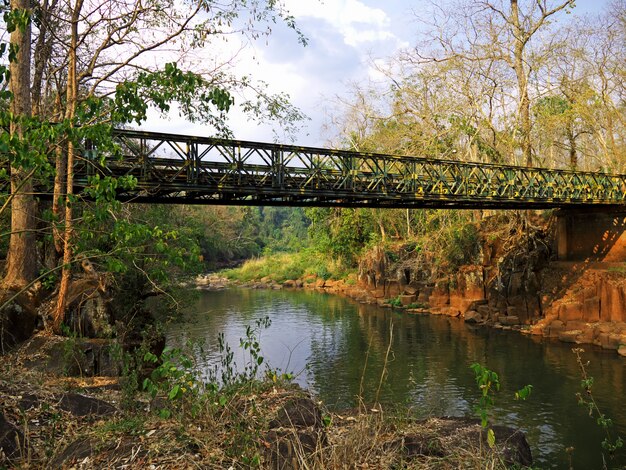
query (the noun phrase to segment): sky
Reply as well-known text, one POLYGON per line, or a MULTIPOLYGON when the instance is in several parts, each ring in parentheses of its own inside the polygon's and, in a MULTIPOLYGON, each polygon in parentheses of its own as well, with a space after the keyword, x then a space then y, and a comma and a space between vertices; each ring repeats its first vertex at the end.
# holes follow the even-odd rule
MULTIPOLYGON (((249 45, 238 53, 235 66, 236 71, 267 82, 271 91, 288 93, 293 104, 309 117, 293 142, 298 145, 315 146, 326 146, 337 132, 328 126, 330 112, 336 108, 336 97, 348 98, 352 84, 362 84, 383 79, 376 66, 395 54, 417 42, 419 27, 415 16, 426 8, 429 0, 284 0, 286 7, 295 18, 298 27, 309 41, 306 47, 299 44, 294 31, 279 23, 272 25, 272 34, 249 45)), ((240 111, 230 111, 229 123, 236 139, 260 141, 275 141, 277 136, 271 124, 261 124, 249 121, 240 111)), ((186 123, 175 115, 168 120, 152 118, 142 127, 150 130, 198 135, 207 135, 207 129, 200 125, 186 123)), ((601 11, 610 0, 577 0, 575 12, 580 14, 601 11)), ((290 142, 278 132, 278 139, 290 142)))

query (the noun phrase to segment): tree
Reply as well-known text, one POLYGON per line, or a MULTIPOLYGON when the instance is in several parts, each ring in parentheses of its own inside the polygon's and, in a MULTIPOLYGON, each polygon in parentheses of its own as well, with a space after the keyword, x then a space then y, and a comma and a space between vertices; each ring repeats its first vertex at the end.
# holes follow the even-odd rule
POLYGON ((550 156, 546 163, 590 170, 601 168, 622 173, 623 151, 624 109, 620 104, 623 100, 623 78, 626 53, 623 23, 619 22, 620 14, 624 16, 624 3, 616 2, 605 12, 596 16, 577 18, 555 31, 557 49, 543 72, 536 80, 541 82, 542 95, 536 100, 532 110, 535 120, 534 142, 545 154, 550 156))
POLYGON ((31 12, 29 0, 11 0, 11 10, 7 15, 7 30, 11 33, 9 50, 10 70, 9 86, 11 93, 10 111, 13 117, 10 122, 11 174, 11 224, 12 228, 10 240, 6 274, 4 280, 4 287, 20 289, 27 285, 37 274, 37 252, 35 247, 37 206, 33 192, 33 173, 32 162, 28 162, 28 137, 26 129, 31 113, 30 81, 31 57, 31 25, 30 20, 31 12))
POLYGON ((531 106, 531 77, 544 65, 554 46, 550 38, 550 30, 553 26, 552 18, 561 12, 571 10, 574 6, 574 0, 561 0, 554 2, 546 0, 528 1, 508 0, 468 0, 435 8, 429 36, 429 42, 417 47, 410 60, 419 63, 454 61, 467 67, 479 67, 479 74, 490 79, 502 89, 508 91, 515 102, 518 140, 523 162, 528 166, 533 165, 531 106), (506 89, 511 78, 515 85, 515 91, 506 89), (425 46, 434 40, 437 47, 425 46), (512 78, 507 71, 513 73, 512 78))
MULTIPOLYGON (((62 275, 54 326, 57 331, 63 318, 73 267, 81 255, 76 249, 84 233, 76 228, 75 220, 88 214, 82 194, 74 194, 73 174, 75 161, 82 159, 82 146, 88 140, 104 154, 117 152, 110 135, 110 126, 144 122, 150 106, 165 114, 176 104, 182 117, 210 124, 217 133, 228 134, 224 116, 234 103, 233 92, 253 90, 253 99, 245 99, 241 104, 247 112, 290 125, 303 116, 283 95, 271 95, 248 77, 237 77, 229 71, 229 57, 199 62, 192 56, 197 53, 209 53, 212 41, 238 31, 253 39, 271 31, 258 27, 282 19, 296 31, 302 43, 306 41, 280 3, 272 0, 238 0, 183 3, 167 0, 106 2, 93 4, 78 0, 46 0, 36 5, 35 14, 28 9, 28 2, 15 0, 8 15, 7 28, 12 31, 11 64, 12 115, 16 117, 8 147, 18 150, 20 141, 27 147, 37 141, 39 160, 12 157, 13 205, 12 239, 5 285, 26 286, 36 278, 38 263, 34 232, 37 202, 32 195, 32 176, 54 156, 56 161, 52 222, 56 249, 50 267, 54 270, 54 258, 62 255, 62 275), (34 52, 31 48, 31 25, 35 26, 34 52), (38 128, 47 129, 36 138, 31 131, 38 128), (168 55, 177 60, 163 65, 163 57, 168 55), (31 122, 26 135, 25 122, 31 122), (34 59, 31 78, 31 55, 34 59)), ((110 214, 116 187, 133 184, 132 179, 117 181, 96 174, 84 194, 97 201, 92 208, 101 224, 110 214)))

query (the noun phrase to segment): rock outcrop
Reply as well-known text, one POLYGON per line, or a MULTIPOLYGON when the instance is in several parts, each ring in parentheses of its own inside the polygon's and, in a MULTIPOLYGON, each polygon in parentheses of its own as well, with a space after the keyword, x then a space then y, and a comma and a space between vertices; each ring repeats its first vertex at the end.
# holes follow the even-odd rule
POLYGON ((0 354, 5 353, 11 347, 24 341, 30 337, 36 329, 38 318, 37 313, 33 306, 35 302, 33 298, 35 293, 28 291, 16 296, 14 291, 4 291, 0 297, 0 304, 7 304, 0 311, 0 354))
POLYGON ((317 279, 313 282, 303 283, 304 287, 346 295, 358 301, 407 308, 411 311, 459 317, 469 323, 517 329, 530 333, 569 342, 593 344, 626 355, 626 266, 622 263, 554 262, 555 242, 547 228, 528 227, 523 231, 496 236, 491 233, 482 234, 479 263, 461 266, 452 273, 445 273, 432 281, 433 270, 420 263, 430 263, 431 259, 409 264, 406 260, 415 255, 400 246, 393 252, 377 246, 364 255, 360 262, 357 277, 346 282, 317 279))

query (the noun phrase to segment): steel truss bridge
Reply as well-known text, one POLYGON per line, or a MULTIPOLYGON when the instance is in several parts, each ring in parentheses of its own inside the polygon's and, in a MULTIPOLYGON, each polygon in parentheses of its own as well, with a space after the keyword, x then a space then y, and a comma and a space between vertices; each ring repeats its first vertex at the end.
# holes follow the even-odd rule
POLYGON ((369 207, 406 208, 540 208, 595 205, 606 206, 624 204, 626 197, 626 175, 534 168, 443 160, 410 156, 397 156, 285 145, 199 137, 129 130, 114 130, 115 139, 120 146, 123 159, 106 158, 103 166, 86 151, 74 174, 78 190, 86 185, 88 176, 97 172, 104 176, 134 175, 138 183, 133 190, 119 190, 118 199, 128 201, 150 203, 369 207))

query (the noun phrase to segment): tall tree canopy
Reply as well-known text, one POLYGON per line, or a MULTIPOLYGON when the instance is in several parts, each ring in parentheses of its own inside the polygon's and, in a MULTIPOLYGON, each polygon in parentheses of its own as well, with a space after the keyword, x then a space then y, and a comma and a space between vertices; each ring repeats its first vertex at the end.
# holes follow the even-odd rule
POLYGON ((10 92, 1 95, 10 105, 1 107, 3 123, 10 125, 10 132, 1 134, 2 144, 11 166, 11 236, 4 288, 19 289, 31 284, 38 277, 42 245, 46 250, 47 269, 62 272, 55 324, 57 330, 62 319, 73 266, 83 255, 77 251, 83 237, 93 237, 94 222, 123 226, 121 218, 115 216, 115 187, 135 184, 132 178, 114 180, 94 175, 91 186, 84 191, 96 202, 86 211, 80 194, 74 194, 73 173, 74 163, 83 157, 84 143, 88 141, 102 152, 115 152, 110 133, 110 127, 144 123, 151 108, 165 114, 176 108, 182 118, 207 124, 207 133, 228 134, 225 115, 235 105, 240 105, 248 114, 289 126, 303 117, 299 110, 292 107, 285 95, 272 95, 250 77, 235 75, 227 50, 238 51, 229 38, 241 36, 245 42, 271 33, 271 25, 277 21, 285 21, 301 43, 307 42, 281 3, 274 0, 238 0, 183 2, 164 0, 135 1, 45 0, 33 3, 26 0, 13 0, 4 17, 11 41, 0 49, 10 64, 10 70, 1 69, 10 92), (33 191, 53 175, 54 179, 52 207, 42 212, 33 191), (35 233, 51 234, 53 243, 37 244, 35 233))

